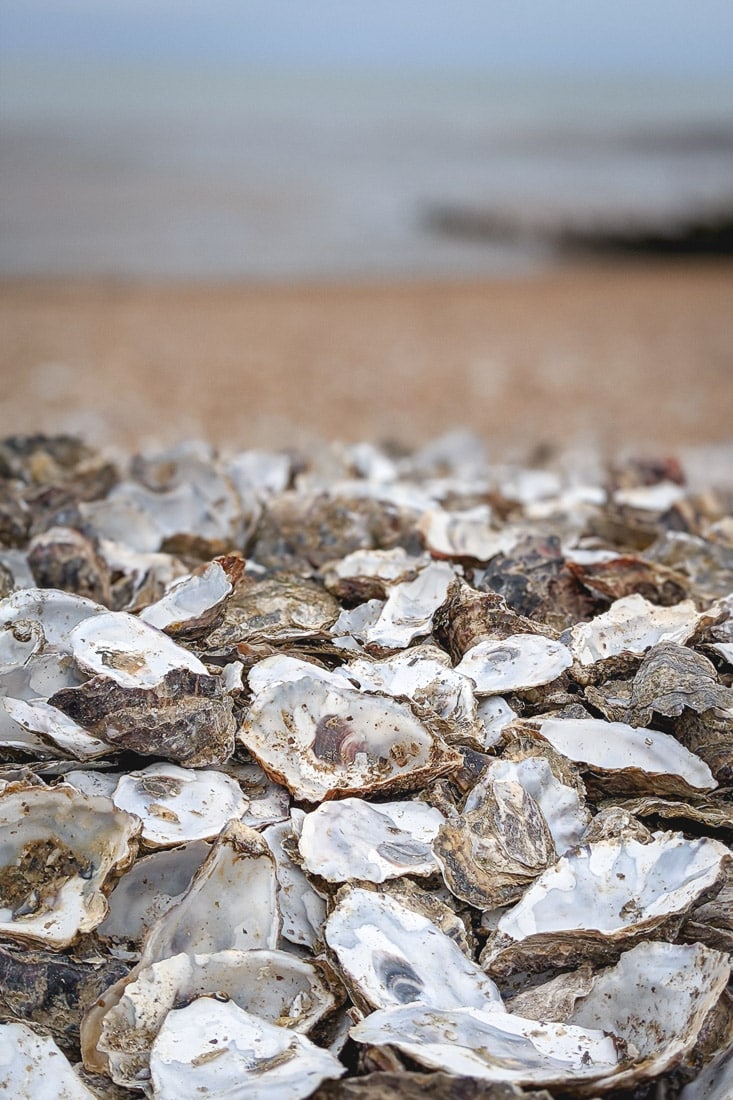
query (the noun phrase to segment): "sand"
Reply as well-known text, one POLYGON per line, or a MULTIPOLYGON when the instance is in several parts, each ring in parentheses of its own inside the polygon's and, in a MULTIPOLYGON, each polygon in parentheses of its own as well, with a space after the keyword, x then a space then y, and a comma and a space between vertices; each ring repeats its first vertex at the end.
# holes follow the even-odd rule
POLYGON ((530 278, 442 283, 319 285, 208 285, 19 280, 0 281, 0 433, 79 429, 93 441, 134 447, 199 435, 226 446, 281 446, 321 436, 346 440, 395 438, 411 445, 457 427, 470 427, 487 440, 490 455, 525 455, 543 443, 673 451, 684 445, 720 443, 733 440, 733 263, 572 267, 530 278))

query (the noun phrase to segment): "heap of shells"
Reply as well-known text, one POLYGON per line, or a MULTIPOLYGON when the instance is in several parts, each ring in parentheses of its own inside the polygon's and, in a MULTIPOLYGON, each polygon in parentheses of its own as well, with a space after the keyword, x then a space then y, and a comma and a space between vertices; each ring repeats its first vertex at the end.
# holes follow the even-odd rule
POLYGON ((733 492, 713 486, 691 491, 676 460, 627 460, 609 468, 491 466, 477 441, 454 436, 410 454, 370 445, 315 448, 312 454, 246 452, 225 456, 197 443, 121 463, 66 437, 7 438, 0 450, 0 1092, 21 1100, 222 1097, 258 1100, 417 1098, 613 1097, 720 1100, 733 1095, 733 852, 733 492))

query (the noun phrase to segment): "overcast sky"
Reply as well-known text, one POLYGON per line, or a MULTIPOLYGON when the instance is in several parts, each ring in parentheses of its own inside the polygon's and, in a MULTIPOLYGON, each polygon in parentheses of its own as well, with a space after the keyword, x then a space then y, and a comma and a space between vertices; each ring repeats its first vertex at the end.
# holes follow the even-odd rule
POLYGON ((242 62, 264 65, 313 67, 460 68, 510 72, 545 71, 709 75, 730 73, 733 54, 733 0, 0 0, 0 51, 4 56, 57 59, 98 58, 242 62))

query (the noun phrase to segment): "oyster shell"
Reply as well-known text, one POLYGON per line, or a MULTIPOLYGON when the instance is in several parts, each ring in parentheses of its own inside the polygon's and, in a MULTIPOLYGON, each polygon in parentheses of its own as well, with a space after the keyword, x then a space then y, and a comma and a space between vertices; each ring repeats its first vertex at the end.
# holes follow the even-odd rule
POLYGON ((155 688, 169 673, 184 670, 206 676, 208 671, 201 661, 188 651, 175 643, 164 634, 136 617, 123 612, 108 612, 82 621, 69 632, 69 642, 75 661, 86 672, 106 676, 123 688, 155 688))
POLYGON ((494 695, 512 691, 518 691, 552 682, 573 664, 573 659, 568 648, 555 640, 532 634, 515 634, 501 641, 490 640, 479 642, 467 651, 456 667, 456 671, 473 679, 477 695, 494 695))
POLYGON ((344 980, 358 1003, 363 1003, 373 1008, 383 1008, 416 1001, 434 1008, 481 1007, 491 1004, 503 1011, 500 994, 492 980, 461 952, 455 942, 424 916, 386 895, 359 888, 345 888, 326 923, 325 932, 326 942, 336 957, 344 980))
POLYGON ((303 677, 293 683, 275 684, 255 697, 238 737, 271 777, 287 786, 297 798, 311 803, 342 795, 412 788, 460 766, 460 757, 416 719, 409 707, 388 698, 362 694, 350 689, 335 690, 316 677, 303 677))
POLYGON ((335 622, 340 609, 336 600, 319 585, 312 581, 292 575, 279 575, 254 582, 248 587, 242 584, 237 593, 229 600, 223 621, 207 638, 207 646, 211 649, 261 641, 276 642, 296 641, 322 635, 335 622))
POLYGON ((186 1007, 170 1011, 153 1045, 151 1056, 151 1074, 156 1100, 177 1100, 192 1093, 255 1100, 299 1100, 309 1096, 324 1079, 341 1077, 346 1069, 333 1054, 320 1048, 298 1033, 269 1023, 229 1002, 224 1003, 208 997, 200 997, 186 1007))
POLYGON ((499 919, 496 936, 488 943, 481 960, 491 974, 509 973, 522 967, 541 971, 549 963, 565 967, 586 959, 600 959, 662 929, 687 912, 700 896, 720 882, 731 855, 727 847, 712 839, 685 840, 681 834, 655 833, 650 843, 623 838, 599 841, 570 852, 536 879, 519 902, 499 919))
POLYGON ((689 639, 703 618, 690 599, 669 607, 657 607, 636 592, 614 602, 609 610, 586 623, 579 623, 568 632, 568 645, 574 657, 583 665, 590 665, 625 652, 640 656, 653 646, 665 641, 683 643, 689 639))
POLYGON ((282 937, 295 944, 305 945, 315 952, 322 943, 324 925, 326 917, 326 904, 323 898, 316 892, 301 868, 291 857, 287 841, 296 846, 305 814, 300 810, 293 808, 289 820, 273 825, 263 831, 263 837, 275 856, 278 885, 278 900, 282 918, 282 937))
POLYGON ((432 843, 444 821, 443 814, 424 803, 414 802, 385 802, 376 806, 357 798, 347 798, 337 802, 326 802, 304 817, 298 845, 306 870, 330 882, 342 882, 359 879, 377 883, 406 874, 424 876, 433 874, 437 868, 432 849, 432 843))
POLYGON ((431 552, 437 556, 459 559, 466 558, 478 561, 487 561, 499 553, 509 552, 518 541, 519 535, 511 530, 494 530, 491 525, 492 515, 490 507, 486 505, 479 505, 470 509, 450 511, 440 508, 429 509, 420 517, 417 526, 431 552))
POLYGON ((232 754, 234 747, 235 722, 231 697, 224 692, 219 678, 183 670, 172 670, 153 688, 126 688, 105 677, 95 677, 79 687, 60 691, 51 697, 50 704, 56 707, 113 748, 130 750, 145 755, 162 756, 192 768, 223 764, 232 754))
POLYGON ((728 982, 730 966, 726 957, 699 944, 687 945, 647 941, 624 953, 616 966, 597 975, 590 991, 577 1002, 568 1018, 570 1023, 589 1028, 601 1028, 621 1037, 635 1053, 633 1061, 593 1084, 591 1095, 600 1089, 630 1087, 662 1074, 680 1062, 696 1045, 707 1016, 717 1003, 728 982))
POLYGON ((140 619, 147 624, 174 636, 190 636, 207 631, 217 619, 233 589, 233 581, 243 569, 244 563, 239 559, 230 558, 212 562, 188 576, 175 581, 158 601, 149 605, 140 612, 140 619))
POLYGON ((238 784, 232 779, 216 771, 192 771, 169 764, 154 764, 139 772, 131 772, 120 777, 112 798, 117 807, 137 816, 142 820, 141 839, 145 845, 152 848, 174 846, 183 842, 213 838, 232 818, 241 818, 247 807, 247 803, 238 784))
POLYGON ((687 750, 675 737, 648 729, 636 729, 623 723, 591 719, 546 719, 539 723, 535 732, 558 752, 603 776, 603 787, 607 790, 615 789, 623 793, 676 794, 687 795, 711 790, 718 785, 706 763, 687 750))
POLYGON ((369 644, 385 648, 397 649, 407 647, 415 638, 427 636, 431 632, 434 613, 444 601, 454 577, 453 567, 445 563, 436 562, 423 569, 414 580, 400 583, 393 586, 376 623, 366 631, 366 639, 369 644))
POLYGON ((403 547, 395 547, 389 550, 374 550, 356 551, 325 565, 322 570, 325 587, 334 595, 343 600, 359 603, 375 599, 385 600, 392 585, 414 579, 416 574, 429 563, 429 557, 409 555, 403 547))
POLYGON ((106 917, 107 905, 102 889, 112 872, 121 872, 133 862, 140 825, 138 819, 116 808, 108 798, 85 796, 73 788, 62 785, 52 788, 13 785, 0 794, 0 821, 3 827, 0 842, 0 935, 23 943, 60 948, 68 947, 80 934, 94 929, 106 917))
POLYGON ((487 1081, 565 1087, 571 1081, 576 1088, 583 1079, 593 1081, 612 1072, 619 1059, 616 1042, 601 1031, 553 1023, 542 1024, 494 1009, 471 1007, 447 1009, 416 1003, 375 1012, 352 1029, 351 1036, 356 1042, 395 1047, 422 1065, 462 1076, 471 1076, 487 1081))
POLYGON ((15 1100, 96 1100, 95 1095, 77 1076, 66 1058, 51 1038, 36 1033, 24 1023, 0 1023, 0 1093, 15 1100))
POLYGON ((378 661, 370 661, 365 658, 354 658, 336 670, 337 674, 356 684, 361 690, 387 694, 397 698, 404 697, 428 706, 440 717, 448 720, 453 731, 451 740, 474 744, 478 749, 484 746, 480 735, 476 703, 471 683, 467 678, 451 668, 446 654, 436 646, 417 645, 378 661))
POLYGON ((115 943, 139 947, 146 932, 165 911, 182 899, 194 876, 209 853, 209 845, 202 841, 193 841, 173 849, 157 851, 136 861, 133 866, 117 883, 108 898, 109 912, 97 929, 97 936, 115 943))

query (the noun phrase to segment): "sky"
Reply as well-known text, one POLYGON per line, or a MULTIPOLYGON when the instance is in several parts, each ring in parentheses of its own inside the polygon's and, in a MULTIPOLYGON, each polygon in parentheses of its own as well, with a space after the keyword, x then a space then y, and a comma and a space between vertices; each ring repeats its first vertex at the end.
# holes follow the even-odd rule
POLYGON ((58 60, 90 59, 210 62, 214 61, 304 68, 341 67, 557 72, 645 73, 664 75, 724 75, 730 72, 733 55, 733 3, 729 0, 2 0, 0 7, 0 59, 58 60))

